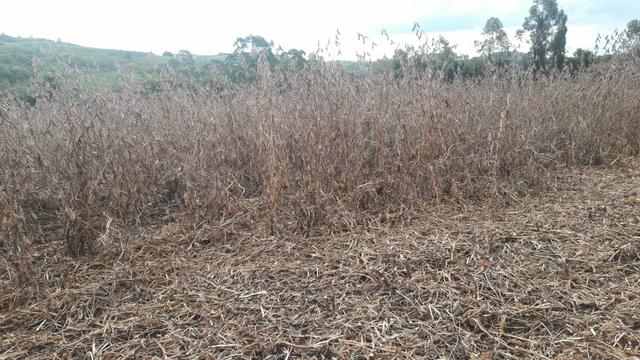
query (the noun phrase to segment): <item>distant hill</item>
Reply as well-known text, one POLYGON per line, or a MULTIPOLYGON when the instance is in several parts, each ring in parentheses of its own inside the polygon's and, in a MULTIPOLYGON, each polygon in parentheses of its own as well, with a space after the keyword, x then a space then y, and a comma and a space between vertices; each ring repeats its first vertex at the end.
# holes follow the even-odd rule
MULTIPOLYGON (((21 38, 0 34, 0 89, 20 89, 29 85, 33 77, 35 64, 39 73, 45 76, 50 75, 65 68, 75 69, 89 73, 95 77, 99 83, 110 85, 116 84, 120 77, 133 77, 143 81, 153 79, 155 70, 159 66, 167 65, 174 54, 167 53, 163 56, 142 52, 91 48, 63 42, 36 38, 21 38)), ((227 55, 221 54, 210 56, 194 56, 194 61, 203 62, 224 61, 227 55)))

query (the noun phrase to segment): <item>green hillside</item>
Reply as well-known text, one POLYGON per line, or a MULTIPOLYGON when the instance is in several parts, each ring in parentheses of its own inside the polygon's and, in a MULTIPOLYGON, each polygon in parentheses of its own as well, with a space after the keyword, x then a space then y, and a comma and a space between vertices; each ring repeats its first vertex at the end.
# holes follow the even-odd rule
MULTIPOLYGON (((156 68, 169 64, 174 54, 167 53, 163 56, 141 52, 91 48, 62 42, 43 39, 13 37, 0 33, 0 89, 18 89, 26 87, 32 80, 35 66, 38 73, 47 78, 58 72, 68 69, 78 70, 95 77, 97 85, 115 85, 122 76, 128 78, 132 76, 137 80, 145 81, 153 79, 156 68)), ((214 61, 223 61, 227 55, 221 54, 212 56, 194 56, 195 61, 206 63, 214 61)))

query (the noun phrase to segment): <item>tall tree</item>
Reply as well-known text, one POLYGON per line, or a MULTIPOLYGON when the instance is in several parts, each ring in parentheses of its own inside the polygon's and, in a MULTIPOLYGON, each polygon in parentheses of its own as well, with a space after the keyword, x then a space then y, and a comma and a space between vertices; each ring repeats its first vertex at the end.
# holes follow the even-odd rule
POLYGON ((567 25, 567 15, 561 10, 558 15, 557 22, 557 28, 550 45, 550 51, 551 49, 553 63, 558 70, 562 71, 564 65, 565 59, 566 43, 567 25))
POLYGON ((287 51, 280 54, 280 59, 281 63, 280 65, 284 67, 291 67, 297 70, 303 69, 306 63, 305 52, 301 50, 295 49, 291 49, 287 51))
POLYGON ((225 59, 226 69, 232 81, 240 83, 251 82, 257 79, 258 60, 261 55, 265 57, 270 66, 274 66, 278 60, 272 50, 273 44, 265 39, 261 36, 253 35, 248 36, 237 38, 234 44, 235 49, 233 53, 225 59))
POLYGON ((506 32, 500 19, 495 17, 491 17, 487 21, 483 29, 482 34, 484 40, 475 42, 475 46, 482 55, 491 58, 494 53, 506 53, 510 51, 511 45, 506 32))
POLYGON ((626 34, 629 40, 633 43, 640 42, 640 19, 634 19, 627 24, 627 27, 626 34))
POLYGON ((441 71, 443 76, 448 80, 453 80, 459 65, 458 56, 455 52, 455 45, 451 45, 450 41, 441 35, 439 37, 433 44, 433 49, 432 47, 433 54, 430 54, 432 67, 441 71))
POLYGON ((255 53, 259 52, 262 50, 271 50, 271 44, 261 36, 250 35, 243 38, 238 37, 234 43, 235 50, 234 53, 240 53, 250 51, 248 52, 255 53))
POLYGON ((558 10, 557 0, 534 0, 534 4, 529 11, 529 15, 525 18, 522 29, 518 33, 528 32, 530 36, 534 67, 536 71, 546 70, 547 54, 551 52, 554 65, 558 68, 562 68, 564 63, 567 27, 566 28, 567 16, 563 10, 558 10))

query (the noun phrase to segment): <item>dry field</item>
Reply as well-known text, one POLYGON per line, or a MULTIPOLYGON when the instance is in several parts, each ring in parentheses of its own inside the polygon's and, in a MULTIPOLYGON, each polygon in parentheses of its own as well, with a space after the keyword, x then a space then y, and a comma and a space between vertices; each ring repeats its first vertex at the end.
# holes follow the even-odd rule
POLYGON ((241 232, 227 238, 187 231, 173 224, 146 230, 119 251, 107 253, 98 258, 75 258, 59 255, 58 243, 37 246, 34 252, 35 264, 45 271, 42 282, 28 293, 2 291, 0 319, 0 358, 196 358, 449 358, 586 358, 629 359, 640 355, 640 170, 581 168, 559 172, 550 191, 503 206, 492 204, 465 206, 456 204, 442 205, 418 214, 406 214, 393 224, 373 222, 354 232, 305 238, 292 236, 258 237, 241 232))
POLYGON ((489 73, 482 79, 444 79, 436 73, 417 74, 407 70, 402 77, 365 67, 352 72, 314 60, 302 72, 273 72, 261 65, 257 84, 235 85, 220 78, 214 87, 200 87, 173 79, 152 92, 129 83, 116 90, 83 88, 76 78, 63 77, 56 88, 37 87, 36 105, 0 96, 0 358, 360 358, 632 358, 640 356, 640 173, 636 170, 640 151, 640 58, 622 53, 605 63, 578 72, 536 77, 515 69, 489 73))

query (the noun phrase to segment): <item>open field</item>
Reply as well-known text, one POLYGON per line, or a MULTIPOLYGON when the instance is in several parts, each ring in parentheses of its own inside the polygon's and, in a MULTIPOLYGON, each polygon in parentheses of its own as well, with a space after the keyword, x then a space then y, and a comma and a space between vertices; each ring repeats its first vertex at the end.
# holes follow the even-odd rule
POLYGON ((108 89, 86 88, 79 77, 58 77, 55 88, 46 82, 33 84, 30 101, 4 93, 0 102, 0 358, 69 358, 349 358, 631 358, 640 356, 640 220, 638 155, 640 151, 640 57, 624 51, 599 64, 563 72, 533 72, 515 66, 489 67, 481 77, 469 78, 420 65, 430 54, 417 54, 396 68, 361 66, 351 70, 312 57, 300 68, 272 68, 264 51, 255 55, 255 80, 237 83, 216 72, 207 86, 175 73, 151 89, 129 81, 108 89))
POLYGON ((34 0, 6 2, 0 15, 0 345, 0 360, 89 359, 435 359, 439 360, 558 359, 640 359, 640 19, 628 19, 640 10, 640 1, 517 0, 496 7, 497 1, 321 2, 304 12, 297 2, 150 2, 70 3, 34 0))
POLYGON ((0 358, 123 358, 127 357, 234 358, 362 358, 366 356, 392 358, 633 358, 640 355, 640 172, 634 163, 616 169, 582 168, 560 171, 552 180, 550 189, 536 196, 519 198, 507 206, 490 202, 482 205, 444 204, 419 213, 406 213, 391 223, 372 218, 368 224, 350 232, 304 238, 293 236, 258 237, 242 232, 221 236, 210 230, 190 231, 173 224, 145 230, 123 247, 94 258, 61 256, 58 242, 36 246, 34 253, 36 268, 45 269, 37 286, 28 292, 3 290, 0 300, 0 358))

